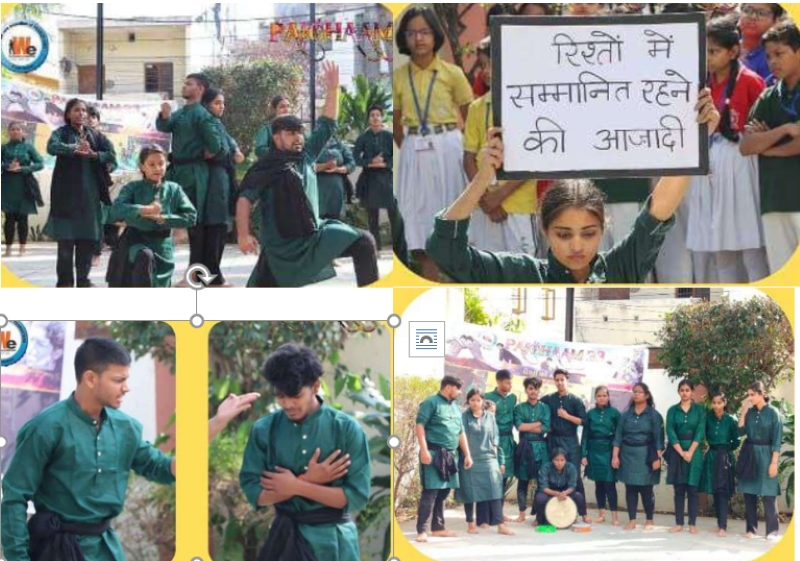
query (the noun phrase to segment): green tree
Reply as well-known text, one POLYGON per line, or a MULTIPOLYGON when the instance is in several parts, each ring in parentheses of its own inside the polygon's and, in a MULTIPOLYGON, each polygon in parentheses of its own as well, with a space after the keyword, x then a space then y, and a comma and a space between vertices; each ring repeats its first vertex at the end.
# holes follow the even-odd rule
POLYGON ((17 17, 24 19, 40 19, 45 15, 59 10, 62 4, 52 3, 19 3, 14 8, 14 12, 17 17))
POLYGON ((302 86, 302 68, 300 64, 263 59, 255 62, 205 68, 203 71, 215 86, 222 89, 226 95, 226 112, 223 120, 230 135, 238 142, 243 153, 247 154, 251 152, 256 134, 263 125, 267 124, 271 113, 270 101, 277 95, 283 95, 295 102, 302 86))
MULTIPOLYGON (((355 76, 354 88, 352 92, 343 87, 341 95, 340 113, 339 117, 340 137, 354 142, 369 126, 369 108, 375 105, 388 108, 392 101, 391 86, 384 81, 371 82, 363 75, 355 76)), ((387 123, 391 117, 385 112, 387 123)))
POLYGON ((746 394, 747 387, 754 381, 762 381, 769 392, 781 383, 792 380, 794 373, 794 337, 791 325, 779 305, 770 298, 758 297, 742 301, 725 300, 681 307, 666 316, 666 321, 658 336, 663 343, 659 357, 669 377, 674 380, 686 377, 696 384, 702 384, 711 391, 721 390, 727 393, 732 408, 738 409, 746 394))
POLYGON ((490 327, 501 326, 504 331, 521 334, 525 329, 526 324, 523 318, 517 315, 504 316, 498 313, 493 314, 486 310, 486 299, 480 293, 478 289, 464 288, 465 314, 464 321, 470 324, 486 326, 490 327))

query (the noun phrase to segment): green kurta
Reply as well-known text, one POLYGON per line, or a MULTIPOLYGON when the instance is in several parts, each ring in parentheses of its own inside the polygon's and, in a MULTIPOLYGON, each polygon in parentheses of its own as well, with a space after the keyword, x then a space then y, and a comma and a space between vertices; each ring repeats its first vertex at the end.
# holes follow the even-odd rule
POLYGON ((225 225, 230 229, 232 225, 231 204, 230 200, 231 194, 231 185, 227 167, 223 165, 231 159, 238 149, 236 141, 230 136, 221 120, 212 116, 224 146, 223 154, 215 159, 216 164, 209 163, 209 169, 208 188, 204 212, 204 225, 225 225))
POLYGON ((393 137, 391 132, 387 130, 382 130, 377 133, 369 129, 358 138, 354 149, 354 153, 357 165, 363 168, 362 173, 366 173, 366 195, 362 202, 368 209, 387 209, 392 207, 394 199, 393 182, 393 137), (388 172, 369 172, 369 163, 379 155, 383 156, 388 172))
POLYGON ((588 462, 585 472, 586 477, 596 482, 616 482, 617 478, 616 470, 611 467, 611 461, 613 453, 613 441, 621 416, 618 410, 610 405, 602 408, 596 407, 587 412, 586 421, 583 427, 581 452, 583 458, 587 458, 588 462))
MULTIPOLYGON (((545 259, 538 259, 525 254, 493 253, 470 247, 468 237, 469 219, 458 221, 445 221, 440 215, 436 217, 433 232, 427 243, 427 253, 450 278, 459 283, 503 284, 547 283, 552 284, 574 284, 575 280, 570 271, 556 260, 552 253, 545 259)), ((662 224, 649 213, 649 204, 646 204, 628 237, 610 251, 598 254, 592 265, 593 269, 586 284, 642 284, 652 270, 667 234, 676 221, 674 217, 662 224)))
MULTIPOLYGON (((109 224, 124 221, 128 227, 138 230, 145 234, 153 232, 164 232, 176 228, 188 228, 195 225, 198 213, 180 186, 166 180, 158 189, 151 181, 141 180, 129 184, 124 187, 111 208, 108 219, 109 224), (142 207, 150 205, 156 200, 156 195, 162 207, 162 214, 166 220, 164 224, 160 224, 139 215, 142 207)), ((133 264, 138 253, 146 248, 152 250, 155 256, 155 266, 152 279, 153 287, 170 287, 175 266, 173 241, 171 236, 164 238, 148 237, 141 243, 132 245, 128 255, 129 262, 133 264)))
POLYGON ((475 417, 471 410, 463 412, 462 419, 463 425, 473 463, 472 467, 468 470, 464 469, 462 464, 459 468, 460 486, 455 495, 457 501, 463 503, 476 503, 494 500, 502 499, 504 492, 500 465, 505 465, 505 460, 502 449, 498 448, 499 431, 493 414, 486 412, 479 418, 475 417))
POLYGON ((495 416, 499 433, 499 447, 502 451, 506 462, 506 471, 504 475, 504 479, 508 479, 514 476, 513 463, 514 454, 516 447, 513 435, 514 417, 514 409, 517 404, 517 396, 510 392, 504 397, 496 390, 486 393, 485 398, 496 404, 496 411, 495 416))
POLYGON ((550 452, 556 448, 562 448, 567 454, 567 459, 580 473, 581 465, 581 446, 577 434, 578 426, 571 422, 558 416, 558 410, 563 409, 569 414, 581 419, 581 424, 585 423, 586 417, 586 410, 582 399, 569 393, 562 397, 556 392, 545 396, 540 400, 550 408, 550 430, 548 436, 550 452))
MULTIPOLYGON (((449 401, 439 393, 424 400, 420 406, 416 419, 416 425, 422 425, 425 429, 426 442, 430 445, 434 445, 452 451, 457 461, 459 457, 458 447, 460 434, 464 431, 462 413, 457 401, 449 401)), ((421 464, 421 480, 423 489, 459 489, 459 479, 458 474, 452 475, 448 481, 443 480, 432 464, 427 465, 421 464)), ((435 456, 435 452, 431 451, 431 456, 435 456)))
MULTIPOLYGON (((102 238, 103 226, 105 222, 105 210, 99 196, 98 176, 95 172, 94 161, 88 158, 74 155, 75 149, 80 141, 80 133, 71 127, 66 129, 68 136, 66 143, 62 142, 58 130, 53 133, 48 142, 47 150, 49 154, 58 158, 79 158, 81 162, 81 178, 82 198, 85 204, 91 209, 91 213, 83 218, 64 218, 53 216, 52 209, 44 230, 44 234, 57 241, 77 240, 98 241, 102 238)), ((109 142, 109 152, 99 152, 97 161, 112 167, 116 167, 116 155, 111 144, 109 142)), ((58 185, 51 185, 51 191, 57 189, 58 185)))
MULTIPOLYGON (((538 466, 542 466, 549 461, 548 447, 544 437, 550 430, 551 424, 550 408, 545 404, 538 400, 535 406, 526 401, 515 407, 513 416, 515 428, 519 429, 522 424, 541 422, 542 433, 520 432, 520 442, 523 439, 530 440, 534 451, 535 460, 538 466)), ((519 481, 528 481, 528 462, 524 460, 517 465, 515 461, 515 475, 519 481)))
POLYGON ((708 494, 714 494, 713 486, 714 480, 713 468, 716 456, 721 452, 726 453, 729 458, 730 464, 735 474, 735 460, 734 453, 740 446, 740 437, 738 431, 738 419, 734 416, 725 413, 720 419, 712 412, 707 412, 706 417, 706 438, 709 448, 705 455, 700 484, 700 492, 708 494), (724 447, 724 449, 714 449, 717 447, 724 447))
POLYGON ((172 134, 172 160, 167 176, 167 180, 177 183, 183 188, 198 213, 197 225, 206 225, 206 199, 208 195, 210 167, 205 160, 206 153, 218 157, 228 154, 221 131, 212 115, 199 102, 185 106, 172 114, 168 120, 157 117, 156 126, 158 131, 172 134))
MULTIPOLYGON (((370 498, 371 468, 368 442, 365 432, 353 417, 322 404, 319 410, 299 424, 289 419, 282 410, 267 415, 255 423, 246 447, 239 479, 241 487, 251 505, 258 509, 258 499, 262 491, 260 479, 264 471, 274 472, 279 466, 297 475, 304 473, 317 447, 321 450, 320 458, 325 458, 337 450, 350 455, 350 465, 346 476, 327 485, 331 487, 342 488, 347 499, 346 513, 354 513, 364 508, 370 498)), ((360 561, 358 532, 355 523, 314 526, 299 524, 299 530, 311 546, 318 560, 347 561, 360 561)), ((293 512, 307 512, 325 507, 320 503, 300 497, 294 497, 279 504, 280 508, 293 512)))
MULTIPOLYGON (((308 237, 288 239, 282 237, 273 216, 279 210, 275 207, 273 190, 265 184, 253 189, 242 191, 241 196, 253 203, 261 203, 261 219, 260 232, 261 254, 258 259, 268 261, 269 268, 281 287, 299 287, 333 278, 336 274, 330 263, 360 238, 361 234, 351 227, 337 220, 319 220, 319 202, 317 178, 314 168, 317 159, 336 130, 336 122, 328 118, 322 117, 313 133, 306 140, 303 165, 301 172, 306 194, 317 223, 317 230, 308 237)), ((261 279, 257 278, 260 266, 256 266, 247 286, 259 286, 261 279)))
POLYGON ((271 125, 267 124, 260 128, 254 140, 254 153, 256 158, 260 158, 272 149, 273 143, 271 125))
POLYGON ((618 424, 613 446, 620 447, 620 467, 617 474, 619 482, 630 485, 659 485, 661 477, 661 470, 653 471, 652 466, 646 464, 648 453, 648 446, 634 446, 623 443, 628 442, 633 444, 651 442, 655 444, 656 451, 664 451, 664 423, 663 418, 657 410, 649 406, 643 410, 641 415, 637 415, 633 405, 622 414, 618 424))
POLYGON ((34 215, 38 213, 35 201, 27 196, 25 184, 25 176, 43 170, 43 159, 32 144, 24 141, 12 142, 2 145, 2 163, 3 179, 0 193, 2 201, 0 208, 3 212, 8 213, 26 215, 34 215), (21 172, 13 173, 6 171, 15 159, 21 165, 21 172))
MULTIPOLYGON (((317 176, 319 195, 319 215, 338 219, 343 216, 346 200, 345 175, 338 173, 327 173, 319 172, 317 176)), ((324 164, 334 160, 337 167, 346 167, 348 175, 353 173, 355 169, 355 162, 352 151, 337 138, 332 138, 320 155, 317 161, 318 164, 324 164)))
POLYGON ((647 200, 650 194, 650 179, 644 178, 612 178, 608 179, 594 180, 595 185, 606 195, 606 204, 633 203, 642 204, 647 200))
POLYGON ((678 480, 668 475, 667 485, 687 484, 691 486, 699 486, 703 465, 702 449, 705 438, 706 411, 703 406, 692 402, 688 413, 683 410, 680 404, 674 405, 668 410, 666 424, 666 431, 668 439, 667 448, 667 453, 677 442, 684 451, 688 451, 694 441, 699 444, 692 457, 692 462, 688 463, 681 459, 682 467, 682 475, 678 480))
MULTIPOLYGON (((175 479, 171 472, 172 459, 142 440, 142 424, 116 409, 104 408, 100 424, 83 411, 72 396, 46 409, 23 426, 18 435, 15 453, 3 480, 2 521, 2 542, 5 558, 11 561, 28 561, 29 534, 26 526, 28 501, 33 501, 37 512, 50 512, 56 514, 66 523, 95 525, 119 515, 123 510, 131 471, 156 483, 173 484, 175 479)), ((123 548, 115 531, 110 529, 101 536, 78 536, 86 561, 124 561, 123 548)))
POLYGON ((538 491, 542 491, 548 489, 555 491, 575 490, 577 486, 578 472, 576 468, 570 463, 566 463, 563 469, 559 473, 552 461, 549 461, 540 468, 538 478, 538 491))
POLYGON ((780 496, 780 487, 778 477, 772 478, 768 477, 768 470, 774 452, 780 453, 782 442, 782 434, 783 418, 776 408, 767 403, 760 411, 753 406, 746 414, 744 427, 738 430, 739 436, 745 436, 749 439, 768 441, 769 445, 753 445, 756 464, 756 478, 750 480, 738 479, 738 491, 744 494, 750 494, 762 496, 780 496))

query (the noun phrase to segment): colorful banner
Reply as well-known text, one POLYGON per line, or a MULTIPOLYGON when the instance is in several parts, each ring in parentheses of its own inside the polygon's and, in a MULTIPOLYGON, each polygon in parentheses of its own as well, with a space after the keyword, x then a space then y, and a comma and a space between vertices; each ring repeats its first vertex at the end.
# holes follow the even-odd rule
POLYGON ((64 125, 63 116, 67 102, 74 97, 79 97, 99 109, 101 116, 101 130, 116 147, 119 167, 117 173, 130 173, 138 171, 138 154, 143 146, 156 143, 168 150, 170 146, 169 136, 157 131, 155 127, 156 118, 160 110, 161 100, 145 101, 110 100, 97 101, 91 96, 64 95, 12 80, 2 80, 2 119, 4 133, 8 123, 18 121, 25 123, 28 140, 33 143, 44 157, 46 166, 52 168, 56 159, 46 154, 46 144, 53 130, 64 125))
POLYGON ((525 378, 535 376, 541 378, 544 383, 540 396, 556 390, 552 378, 556 369, 563 369, 569 372, 570 391, 582 397, 588 407, 593 401, 594 387, 605 385, 609 387, 612 404, 620 410, 627 408, 633 385, 641 381, 646 371, 649 351, 647 347, 598 345, 579 343, 538 341, 528 336, 519 335, 481 326, 448 324, 447 329, 445 360, 445 374, 454 376, 464 381, 464 396, 469 388, 474 387, 484 390, 492 390, 495 385, 495 373, 502 369, 509 370, 513 376, 513 390, 523 402, 525 398, 522 383, 525 378))

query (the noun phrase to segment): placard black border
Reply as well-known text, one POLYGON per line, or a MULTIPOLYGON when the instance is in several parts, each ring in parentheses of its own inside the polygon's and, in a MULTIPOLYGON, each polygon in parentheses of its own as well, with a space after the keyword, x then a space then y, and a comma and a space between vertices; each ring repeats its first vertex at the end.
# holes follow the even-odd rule
MULTIPOLYGON (((704 89, 707 79, 706 36, 706 19, 704 13, 670 14, 650 16, 637 15, 556 17, 552 16, 496 16, 491 18, 490 25, 492 48, 492 91, 493 121, 496 127, 502 128, 503 121, 501 88, 502 80, 502 31, 504 26, 576 26, 643 25, 685 23, 697 24, 700 60, 698 82, 698 89, 704 89)), ((555 179, 589 178, 593 179, 679 176, 692 175, 708 175, 710 170, 708 125, 704 124, 700 126, 699 151, 699 166, 691 168, 656 168, 634 169, 592 170, 568 170, 556 172, 545 172, 525 171, 507 172, 501 168, 496 174, 499 180, 555 179)), ((536 53, 529 53, 532 63, 535 64, 536 53)))

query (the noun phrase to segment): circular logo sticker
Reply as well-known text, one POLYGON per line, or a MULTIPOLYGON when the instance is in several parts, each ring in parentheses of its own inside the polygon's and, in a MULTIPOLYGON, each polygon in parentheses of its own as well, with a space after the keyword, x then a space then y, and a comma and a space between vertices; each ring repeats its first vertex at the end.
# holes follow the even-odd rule
POLYGON ((10 321, 0 332, 0 366, 7 367, 17 363, 23 358, 27 350, 28 344, 28 337, 27 330, 21 321, 10 321))
POLYGON ((34 72, 43 65, 49 54, 50 42, 49 35, 39 23, 29 20, 15 20, 3 26, 2 33, 2 66, 11 72, 24 74, 34 72))

